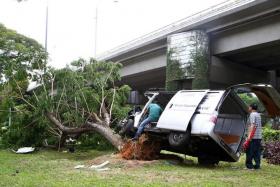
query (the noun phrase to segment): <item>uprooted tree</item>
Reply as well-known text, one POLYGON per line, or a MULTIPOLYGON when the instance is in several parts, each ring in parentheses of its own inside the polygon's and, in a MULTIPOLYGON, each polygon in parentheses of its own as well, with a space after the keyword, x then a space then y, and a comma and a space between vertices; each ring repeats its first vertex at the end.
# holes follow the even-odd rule
MULTIPOLYGON (((59 70, 50 70, 41 74, 40 78, 37 81, 38 86, 30 90, 25 94, 26 87, 22 87, 16 79, 11 78, 5 85, 15 84, 15 87, 12 87, 9 96, 12 92, 18 99, 14 104, 14 112, 27 113, 30 119, 25 124, 22 120, 21 128, 24 133, 24 129, 31 129, 30 133, 35 133, 31 130, 43 124, 41 135, 42 139, 50 136, 56 138, 58 147, 64 146, 65 140, 70 137, 77 139, 83 134, 94 132, 98 133, 106 139, 115 147, 120 150, 123 144, 123 140, 114 130, 114 126, 119 118, 125 116, 129 108, 126 105, 126 101, 130 88, 127 86, 116 86, 115 81, 120 79, 119 70, 122 66, 118 63, 106 62, 98 62, 92 59, 88 62, 81 59, 72 63, 72 66, 59 70)), ((3 98, 7 98, 9 95, 2 95, 3 98)), ((6 93, 4 88, 1 93, 6 93)), ((27 135, 30 132, 26 131, 27 135)))
POLYGON ((117 120, 125 116, 129 108, 126 105, 126 99, 130 90, 129 86, 116 86, 114 83, 120 79, 119 71, 122 64, 109 62, 98 62, 93 59, 87 61, 82 59, 72 62, 72 65, 60 70, 55 70, 47 67, 46 61, 47 55, 43 47, 34 40, 19 34, 0 25, 0 87, 0 115, 1 117, 0 126, 8 127, 6 131, 2 134, 4 140, 7 140, 7 144, 15 144, 19 146, 35 145, 39 145, 44 139, 49 138, 56 141, 58 147, 63 146, 66 139, 70 137, 78 138, 84 133, 97 132, 106 139, 119 150, 123 143, 123 139, 114 131, 114 124, 116 124, 117 120), (28 90, 31 81, 36 82, 35 86, 28 90))
POLYGON ((126 102, 130 89, 129 87, 125 85, 119 87, 115 85, 115 81, 120 79, 119 71, 121 67, 120 63, 106 62, 98 62, 92 59, 88 62, 82 59, 80 59, 72 63, 75 70, 67 68, 54 72, 54 77, 50 85, 49 92, 45 92, 37 98, 38 104, 42 105, 41 101, 45 101, 44 106, 39 108, 43 109, 46 116, 52 123, 51 129, 54 135, 58 136, 60 141, 60 145, 62 145, 67 137, 71 137, 78 138, 81 134, 91 132, 97 132, 110 142, 115 147, 120 150, 124 142, 122 138, 115 132, 113 128, 118 119, 125 116, 129 108, 126 106, 126 102))
MULTIPOLYGON (((126 116, 130 108, 125 104, 131 88, 125 85, 121 86, 114 84, 120 80, 120 72, 121 64, 110 62, 99 62, 93 59, 87 61, 82 59, 72 62, 70 66, 60 70, 55 70, 46 66, 46 54, 42 46, 35 41, 7 29, 3 26, 1 31, 0 40, 1 77, 0 88, 0 127, 5 127, 6 131, 1 131, 0 135, 7 146, 41 146, 46 139, 51 140, 52 144, 58 148, 63 147, 68 138, 78 139, 82 134, 98 133, 112 144, 116 149, 121 150, 125 142, 123 138, 115 132, 115 126, 119 120, 126 116), (37 84, 30 88, 30 81, 37 84)), ((152 159, 158 154, 160 149, 159 142, 154 142, 144 136, 138 143, 133 143, 129 141, 121 152, 124 158, 129 159, 152 159)))

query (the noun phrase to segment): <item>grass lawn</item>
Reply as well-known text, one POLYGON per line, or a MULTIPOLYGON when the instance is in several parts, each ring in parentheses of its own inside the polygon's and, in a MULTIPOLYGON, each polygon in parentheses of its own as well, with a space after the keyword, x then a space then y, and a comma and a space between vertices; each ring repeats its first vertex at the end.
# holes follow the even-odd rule
MULTIPOLYGON (((39 151, 32 154, 18 155, 6 150, 0 150, 0 186, 41 186, 39 187, 48 186, 240 186, 280 186, 280 166, 268 165, 264 160, 262 163, 262 169, 258 171, 252 171, 244 170, 244 157, 238 163, 229 163, 221 162, 218 167, 210 168, 197 166, 196 159, 188 158, 187 162, 183 164, 175 164, 170 161, 163 160, 152 162, 148 162, 144 164, 128 167, 124 161, 109 164, 110 170, 101 172, 88 169, 74 169, 75 165, 82 164, 89 165, 93 159, 99 156, 112 153, 95 151, 68 153, 59 153, 55 151, 39 151)), ((127 161, 129 163, 134 161, 127 161)))

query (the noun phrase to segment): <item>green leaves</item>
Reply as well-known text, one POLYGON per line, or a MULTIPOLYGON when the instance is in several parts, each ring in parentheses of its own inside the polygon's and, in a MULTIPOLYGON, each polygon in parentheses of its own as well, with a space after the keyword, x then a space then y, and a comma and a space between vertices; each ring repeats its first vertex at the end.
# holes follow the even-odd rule
POLYGON ((5 79, 7 81, 14 79, 18 81, 23 80, 28 78, 28 73, 35 70, 42 71, 46 68, 46 61, 47 55, 42 46, 36 41, 30 38, 24 36, 12 30, 6 28, 4 25, 0 24, 0 73, 5 79))
POLYGON ((42 116, 42 108, 46 108, 47 102, 46 97, 39 102, 36 100, 34 95, 29 95, 26 91, 30 80, 38 80, 42 81, 42 76, 41 76, 46 69, 46 61, 47 55, 43 47, 36 41, 30 38, 24 36, 12 30, 6 28, 4 25, 0 24, 0 96, 1 100, 0 107, 0 124, 7 124, 8 120, 8 116, 11 116, 11 125, 5 133, 3 139, 7 143, 5 144, 23 145, 27 146, 33 144, 40 144, 42 139, 45 135, 46 124, 42 116), (7 112, 11 109, 11 113, 7 112), (41 121, 38 123, 34 123, 37 121, 41 121))
POLYGON ((129 109, 126 105, 126 100, 131 89, 127 86, 116 86, 115 82, 121 79, 119 72, 122 66, 120 63, 106 62, 99 62, 93 59, 87 60, 81 58, 72 62, 70 67, 58 70, 47 68, 46 60, 47 56, 42 46, 32 39, 26 37, 6 28, 0 24, 0 75, 4 77, 0 83, 0 97, 1 101, 0 110, 6 111, 0 114, 0 124, 6 124, 8 119, 5 116, 10 107, 12 110, 12 124, 4 135, 5 144, 12 144, 20 146, 37 145, 41 144, 44 138, 62 137, 62 130, 50 122, 47 118, 46 113, 51 113, 61 122, 64 127, 79 128, 84 128, 86 121, 97 122, 101 125, 109 125, 110 122, 114 123, 116 120, 124 117, 129 109), (28 92, 26 91, 29 84, 30 80, 37 81, 40 87, 28 92))
POLYGON ((128 109, 125 107, 130 88, 127 86, 116 87, 114 83, 120 79, 119 71, 122 66, 118 63, 108 62, 99 62, 93 59, 87 61, 81 58, 71 63, 72 66, 54 72, 55 76, 55 89, 57 90, 57 94, 54 98, 54 102, 58 104, 53 108, 58 108, 59 113, 62 117, 62 121, 70 121, 74 123, 81 124, 81 121, 85 121, 91 118, 91 114, 94 113, 99 114, 102 103, 106 105, 109 114, 111 108, 112 110, 112 115, 117 118, 124 117, 128 109))

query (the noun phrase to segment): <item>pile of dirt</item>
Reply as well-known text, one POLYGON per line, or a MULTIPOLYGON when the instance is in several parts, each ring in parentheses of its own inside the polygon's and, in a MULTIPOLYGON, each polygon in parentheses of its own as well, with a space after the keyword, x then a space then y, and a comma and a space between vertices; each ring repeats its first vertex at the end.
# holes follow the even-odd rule
POLYGON ((144 134, 137 140, 139 141, 130 141, 132 140, 127 141, 123 148, 120 152, 121 157, 127 160, 152 160, 159 159, 160 156, 161 144, 159 141, 156 141, 148 137, 148 136, 144 134))

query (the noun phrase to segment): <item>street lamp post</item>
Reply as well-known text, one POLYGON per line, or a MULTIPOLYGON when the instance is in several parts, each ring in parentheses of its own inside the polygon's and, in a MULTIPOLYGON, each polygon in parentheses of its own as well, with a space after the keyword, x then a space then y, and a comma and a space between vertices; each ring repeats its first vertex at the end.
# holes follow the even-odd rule
POLYGON ((49 1, 47 0, 46 5, 46 10, 45 25, 45 50, 47 53, 48 49, 47 51, 48 43, 48 12, 49 14, 48 10, 49 12, 48 7, 49 9, 48 5, 49 1))
MULTIPOLYGON (((101 0, 99 0, 96 5, 95 10, 95 14, 96 12, 95 17, 95 29, 94 44, 94 56, 96 59, 97 54, 97 50, 98 36, 98 14, 99 6, 101 2, 101 0)), ((118 0, 115 0, 112 2, 117 3, 118 3, 118 0)))
POLYGON ((94 43, 94 56, 96 59, 97 49, 97 36, 98 28, 97 30, 98 22, 98 7, 100 0, 96 6, 95 13, 96 11, 95 20, 95 35, 94 40, 95 38, 94 43))

